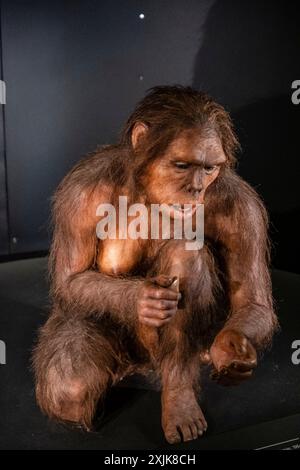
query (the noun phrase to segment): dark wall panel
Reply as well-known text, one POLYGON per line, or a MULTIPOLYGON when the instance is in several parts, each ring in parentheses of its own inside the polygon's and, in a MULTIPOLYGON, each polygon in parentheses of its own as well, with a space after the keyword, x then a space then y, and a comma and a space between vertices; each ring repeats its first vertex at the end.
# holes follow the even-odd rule
POLYGON ((298 60, 300 48, 299 17, 299 2, 293 1, 275 0, 219 0, 213 3, 206 20, 204 38, 196 59, 193 86, 207 90, 231 111, 242 148, 238 169, 239 173, 256 188, 264 200, 270 213, 273 250, 273 264, 277 267, 291 271, 300 272, 298 250, 298 232, 295 228, 300 218, 299 162, 300 142, 299 138, 300 116, 300 105, 292 104, 292 82, 300 78, 300 61, 298 60))
MULTIPOLYGON (((5 138, 4 129, 4 108, 5 104, 1 102, 6 100, 2 99, 0 103, 0 256, 8 255, 9 251, 9 236, 8 225, 7 202, 6 172, 5 138)), ((1 48, 2 44, 0 43, 0 80, 4 79, 3 78, 2 69, 2 63, 1 56, 2 58, 1 48)), ((1 42, 1 26, 0 28, 0 40, 1 42)))
POLYGON ((0 104, 0 251, 0 255, 8 255, 9 251, 8 227, 7 212, 7 203, 6 180, 5 155, 4 146, 4 139, 3 118, 2 109, 3 105, 0 104))
POLYGON ((11 245, 14 252, 22 252, 46 249, 48 245, 47 226, 50 196, 64 174, 80 156, 94 149, 97 144, 110 143, 114 141, 123 122, 137 100, 141 98, 147 88, 162 83, 190 83, 193 75, 193 64, 198 48, 199 33, 212 1, 189 0, 187 9, 179 0, 169 2, 88 0, 84 1, 4 1, 2 18, 3 28, 3 55, 5 79, 7 83, 6 124, 11 235, 17 243, 11 245), (142 13, 146 16, 142 21, 138 16, 142 13))

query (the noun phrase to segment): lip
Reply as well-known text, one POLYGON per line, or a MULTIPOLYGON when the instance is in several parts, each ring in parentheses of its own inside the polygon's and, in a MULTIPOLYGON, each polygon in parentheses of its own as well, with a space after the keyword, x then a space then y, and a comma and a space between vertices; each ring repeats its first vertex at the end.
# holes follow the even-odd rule
POLYGON ((196 212, 197 206, 194 204, 184 204, 184 206, 189 206, 187 207, 174 207, 174 212, 177 215, 184 217, 184 218, 194 216, 192 215, 196 212))

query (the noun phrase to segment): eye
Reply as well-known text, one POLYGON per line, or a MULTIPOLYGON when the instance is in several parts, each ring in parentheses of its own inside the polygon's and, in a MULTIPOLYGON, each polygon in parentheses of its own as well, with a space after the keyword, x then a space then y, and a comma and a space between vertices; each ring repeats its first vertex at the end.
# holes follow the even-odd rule
POLYGON ((174 165, 177 167, 175 168, 184 169, 188 169, 190 165, 189 163, 183 162, 177 161, 179 162, 174 162, 174 165))
POLYGON ((211 174, 219 167, 216 165, 212 165, 214 166, 206 166, 204 169, 206 174, 211 174))

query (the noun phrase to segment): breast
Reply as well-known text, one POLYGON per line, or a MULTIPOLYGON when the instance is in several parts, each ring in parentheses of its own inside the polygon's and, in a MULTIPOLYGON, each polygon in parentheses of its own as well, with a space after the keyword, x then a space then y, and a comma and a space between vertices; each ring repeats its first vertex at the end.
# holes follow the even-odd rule
POLYGON ((106 274, 113 275, 117 275, 128 274, 137 268, 143 257, 143 248, 139 242, 139 240, 133 240, 129 239, 125 240, 109 240, 111 239, 100 242, 102 246, 99 246, 99 253, 97 259, 97 266, 100 271, 106 274))

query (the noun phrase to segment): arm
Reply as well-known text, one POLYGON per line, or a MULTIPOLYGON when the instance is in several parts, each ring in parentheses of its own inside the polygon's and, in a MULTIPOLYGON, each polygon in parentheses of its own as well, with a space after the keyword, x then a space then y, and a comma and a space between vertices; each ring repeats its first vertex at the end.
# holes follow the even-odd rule
POLYGON ((51 290, 52 296, 61 306, 65 313, 85 317, 92 315, 101 316, 106 311, 121 323, 134 325, 138 319, 144 323, 159 326, 167 322, 176 311, 178 295, 168 288, 166 282, 164 289, 142 278, 137 278, 107 275, 96 270, 96 262, 98 245, 99 241, 96 235, 96 225, 98 221, 96 214, 96 209, 100 202, 109 200, 103 191, 85 189, 67 180, 57 190, 54 200, 53 211, 54 233, 49 263, 52 285, 51 290))
POLYGON ((228 375, 228 369, 235 368, 234 379, 239 380, 238 372, 242 372, 241 378, 246 378, 251 375, 251 371, 256 365, 256 350, 263 349, 269 342, 277 325, 277 319, 274 313, 273 307, 270 277, 268 267, 267 215, 264 207, 257 195, 246 183, 240 182, 239 192, 240 196, 236 199, 233 209, 229 215, 219 217, 217 233, 224 262, 230 306, 228 318, 223 328, 216 338, 211 349, 212 360, 218 371, 224 369, 228 375))
POLYGON ((223 248, 223 253, 227 274, 230 304, 230 314, 224 329, 232 329, 245 335, 257 349, 264 347, 271 340, 277 321, 273 308, 271 283, 268 265, 267 217, 265 209, 253 191, 252 198, 245 202, 241 202, 233 217, 225 221, 221 235, 221 241, 223 248))
POLYGON ((50 255, 49 264, 51 279, 51 289, 52 297, 61 304, 64 311, 69 314, 83 316, 100 315, 107 311, 121 321, 132 322, 136 319, 136 301, 138 286, 142 283, 142 279, 131 279, 106 275, 95 270, 98 245, 99 241, 96 235, 96 225, 98 220, 96 216, 96 209, 102 198, 98 192, 79 188, 76 184, 69 183, 67 179, 59 188, 54 198, 53 211, 54 232, 50 255))

